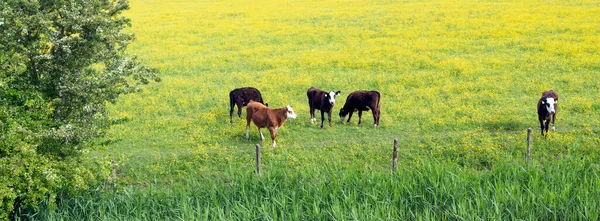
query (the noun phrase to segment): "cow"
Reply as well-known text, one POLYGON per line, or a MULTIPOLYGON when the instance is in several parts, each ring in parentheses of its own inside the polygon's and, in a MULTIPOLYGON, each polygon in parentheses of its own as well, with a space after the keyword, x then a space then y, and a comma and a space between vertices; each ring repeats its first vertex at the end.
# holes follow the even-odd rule
POLYGON ((260 91, 255 88, 251 87, 244 87, 240 88, 237 88, 233 90, 229 93, 230 101, 230 125, 232 122, 232 117, 234 110, 234 106, 237 105, 238 109, 238 117, 242 118, 241 117, 242 107, 247 105, 250 100, 254 100, 254 101, 262 103, 268 106, 268 104, 265 104, 261 95, 260 91))
POLYGON ((372 110, 374 121, 374 127, 377 128, 379 124, 380 114, 380 93, 377 91, 373 91, 359 90, 361 91, 356 91, 349 94, 344 105, 340 110, 339 114, 342 124, 347 114, 348 118, 347 122, 349 122, 351 118, 354 111, 358 110, 359 121, 358 124, 361 124, 362 118, 362 111, 372 110))
POLYGON ((307 94, 310 111, 311 123, 315 124, 316 120, 315 115, 315 110, 320 110, 321 114, 321 128, 323 128, 324 118, 324 113, 328 113, 329 126, 332 127, 331 121, 331 117, 333 109, 335 102, 335 97, 341 93, 341 91, 332 91, 328 92, 312 87, 307 90, 307 94))
POLYGON ((544 131, 548 133, 550 121, 552 121, 552 131, 556 130, 555 129, 555 124, 556 114, 558 107, 558 97, 557 93, 552 90, 548 90, 543 92, 541 97, 537 104, 537 108, 538 118, 540 123, 541 131, 542 136, 544 136, 544 131))
POLYGON ((297 116, 290 105, 283 108, 270 108, 258 102, 250 101, 248 104, 246 109, 247 113, 246 118, 247 122, 246 129, 246 139, 249 139, 249 130, 251 121, 257 126, 260 134, 261 140, 264 140, 264 137, 261 131, 261 128, 266 128, 269 130, 272 141, 272 145, 274 149, 276 146, 276 142, 275 140, 277 132, 281 127, 287 118, 295 119, 297 116))

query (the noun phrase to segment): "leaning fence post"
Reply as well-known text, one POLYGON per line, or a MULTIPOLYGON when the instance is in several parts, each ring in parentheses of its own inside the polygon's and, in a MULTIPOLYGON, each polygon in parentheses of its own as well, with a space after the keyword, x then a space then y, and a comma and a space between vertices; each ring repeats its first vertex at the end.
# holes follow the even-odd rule
POLYGON ((532 128, 528 128, 527 133, 527 150, 526 155, 527 163, 529 163, 530 159, 531 142, 531 140, 532 128))
POLYGON ((259 144, 256 144, 256 165, 257 173, 260 177, 261 173, 261 167, 260 146, 259 144))
POLYGON ((398 142, 398 138, 395 138, 394 140, 393 157, 392 168, 393 172, 396 172, 397 164, 397 152, 398 142))

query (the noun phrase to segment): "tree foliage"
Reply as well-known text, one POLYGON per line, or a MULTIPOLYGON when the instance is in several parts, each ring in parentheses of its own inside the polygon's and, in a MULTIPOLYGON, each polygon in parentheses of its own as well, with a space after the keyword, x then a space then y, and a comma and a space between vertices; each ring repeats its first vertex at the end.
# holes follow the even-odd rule
POLYGON ((36 208, 41 200, 53 202, 58 194, 84 188, 108 173, 101 167, 91 165, 84 153, 91 146, 93 139, 103 135, 110 124, 105 108, 106 102, 115 102, 120 95, 137 91, 140 85, 159 80, 154 69, 141 65, 136 58, 126 54, 126 48, 135 36, 124 31, 131 23, 121 13, 129 7, 126 0, 2 0, 0 4, 0 219, 8 217, 10 212, 18 208, 36 208))

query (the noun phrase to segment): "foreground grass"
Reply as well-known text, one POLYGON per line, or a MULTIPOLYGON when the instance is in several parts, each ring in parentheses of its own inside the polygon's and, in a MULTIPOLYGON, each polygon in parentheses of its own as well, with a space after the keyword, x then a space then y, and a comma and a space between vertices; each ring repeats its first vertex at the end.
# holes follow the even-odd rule
POLYGON ((442 219, 461 220, 570 220, 574 219, 597 220, 600 216, 598 209, 600 195, 598 165, 588 160, 574 160, 566 159, 547 165, 523 165, 513 162, 501 162, 488 171, 474 171, 433 161, 420 163, 410 168, 404 168, 394 173, 355 169, 338 170, 335 166, 329 170, 310 170, 294 171, 286 169, 286 162, 281 162, 261 176, 233 169, 226 169, 217 177, 189 177, 183 186, 174 186, 170 188, 156 188, 152 185, 142 188, 127 188, 110 192, 90 192, 65 202, 59 210, 51 214, 44 213, 36 214, 34 218, 46 220, 208 220, 416 220, 438 220, 442 219))
POLYGON ((110 110, 116 123, 90 155, 115 162, 114 177, 105 187, 67 199, 56 211, 46 210, 33 216, 40 219, 63 220, 164 219, 278 220, 369 219, 590 219, 598 219, 598 162, 600 155, 600 118, 594 116, 600 109, 597 99, 600 92, 600 28, 598 20, 600 5, 592 1, 424 1, 175 1, 141 0, 132 2, 132 31, 139 38, 130 50, 150 65, 161 68, 163 82, 145 88, 141 93, 124 96, 110 110), (289 120, 279 132, 277 149, 263 148, 263 177, 254 175, 254 143, 269 147, 269 141, 261 142, 253 126, 250 141, 243 139, 245 125, 240 118, 229 124, 227 93, 241 86, 256 86, 272 108, 292 104, 299 117, 295 120, 289 120), (371 114, 366 112, 363 125, 337 123, 322 130, 309 123, 306 89, 312 86, 343 91, 335 107, 339 109, 350 91, 364 89, 379 90, 382 95, 381 126, 373 130, 371 114), (542 91, 553 88, 560 96, 557 130, 544 139, 539 134, 535 105, 542 91), (389 174, 393 138, 400 139, 399 173, 389 174), (531 164, 525 166, 526 130, 529 126, 534 129, 531 164))

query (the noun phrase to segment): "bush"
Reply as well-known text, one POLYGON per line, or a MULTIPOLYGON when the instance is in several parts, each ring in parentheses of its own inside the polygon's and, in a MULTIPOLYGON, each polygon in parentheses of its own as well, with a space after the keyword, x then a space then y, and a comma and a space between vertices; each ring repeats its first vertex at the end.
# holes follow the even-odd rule
POLYGON ((106 166, 85 166, 95 164, 84 154, 92 145, 91 140, 103 135, 110 124, 105 108, 106 102, 115 102, 119 95, 137 91, 140 85, 159 80, 155 70, 141 65, 135 57, 126 56, 125 50, 135 36, 121 32, 131 23, 120 14, 129 7, 127 1, 105 0, 93 1, 41 0, 37 1, 21 0, 0 1, 0 219, 6 219, 17 210, 35 210, 42 199, 51 202, 73 191, 86 188, 97 180, 105 178, 106 166))

